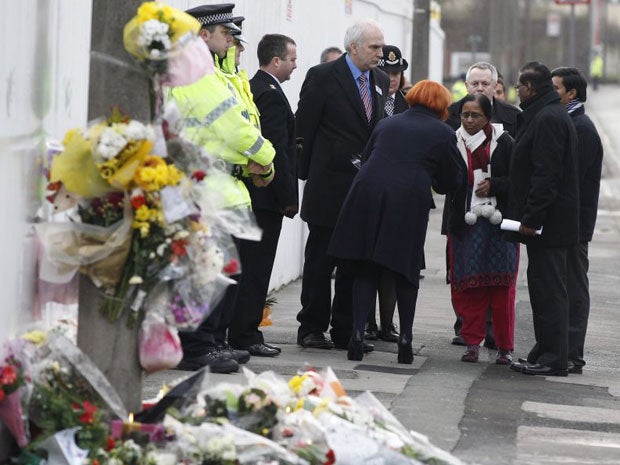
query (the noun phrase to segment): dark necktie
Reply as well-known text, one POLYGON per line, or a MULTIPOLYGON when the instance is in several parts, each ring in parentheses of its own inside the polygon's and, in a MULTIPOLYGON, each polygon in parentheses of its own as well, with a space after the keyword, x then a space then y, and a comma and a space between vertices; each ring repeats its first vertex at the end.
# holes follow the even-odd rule
POLYGON ((360 84, 360 93, 364 107, 368 122, 372 121, 372 101, 366 84, 367 82, 367 77, 363 74, 361 74, 358 79, 360 84))
POLYGON ((385 106, 385 112, 386 116, 392 116, 394 112, 395 99, 394 96, 390 96, 387 100, 385 106))

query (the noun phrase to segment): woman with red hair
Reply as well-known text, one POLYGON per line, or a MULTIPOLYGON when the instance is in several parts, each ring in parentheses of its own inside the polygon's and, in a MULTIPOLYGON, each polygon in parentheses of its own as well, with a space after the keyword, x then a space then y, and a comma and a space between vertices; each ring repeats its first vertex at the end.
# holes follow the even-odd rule
POLYGON ((357 271, 353 287, 354 326, 348 349, 348 359, 362 361, 364 329, 368 313, 374 310, 379 279, 384 269, 392 270, 396 277, 396 291, 401 330, 398 342, 398 362, 411 364, 413 360, 412 330, 419 285, 419 275, 429 213, 433 203, 431 188, 442 194, 459 188, 461 177, 454 131, 443 122, 448 116, 448 108, 451 103, 450 91, 438 83, 424 79, 417 83, 406 95, 410 108, 405 112, 380 121, 373 132, 364 153, 365 162, 353 182, 344 203, 329 246, 329 254, 339 259, 354 262, 357 271))

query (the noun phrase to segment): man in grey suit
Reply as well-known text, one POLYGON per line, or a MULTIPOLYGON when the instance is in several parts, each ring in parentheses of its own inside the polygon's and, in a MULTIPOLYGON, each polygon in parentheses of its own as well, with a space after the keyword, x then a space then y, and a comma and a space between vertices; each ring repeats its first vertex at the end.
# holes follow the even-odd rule
MULTIPOLYGON (((334 300, 331 299, 331 275, 337 263, 327 255, 328 245, 340 210, 356 172, 352 160, 358 157, 364 148, 377 121, 384 117, 384 108, 389 86, 389 77, 376 68, 383 54, 384 38, 379 24, 372 20, 361 20, 352 25, 345 33, 345 54, 334 61, 317 65, 309 70, 302 87, 296 115, 296 135, 303 139, 303 148, 298 167, 298 177, 306 182, 301 209, 301 218, 308 223, 309 233, 305 253, 301 298, 302 309, 296 317, 300 323, 297 343, 302 346, 329 349, 335 347, 347 349, 352 327, 352 285, 354 269, 340 262, 336 271, 334 300), (330 324, 331 317, 331 341, 324 335, 330 324)), ((369 343, 365 350, 373 350, 369 343)))

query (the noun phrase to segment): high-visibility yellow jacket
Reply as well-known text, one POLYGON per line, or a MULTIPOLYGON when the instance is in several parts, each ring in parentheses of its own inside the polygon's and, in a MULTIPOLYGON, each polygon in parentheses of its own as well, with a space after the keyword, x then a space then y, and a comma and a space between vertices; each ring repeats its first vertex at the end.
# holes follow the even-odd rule
MULTIPOLYGON (((241 103, 235 88, 229 81, 222 70, 216 67, 214 74, 209 74, 191 85, 176 87, 171 90, 169 95, 174 99, 184 120, 183 136, 194 143, 200 145, 210 154, 227 162, 228 166, 239 165, 245 166, 250 159, 263 166, 270 165, 275 155, 275 151, 271 143, 261 135, 260 130, 250 122, 245 105, 241 103)), ((240 192, 235 195, 230 190, 225 194, 227 207, 251 204, 250 197, 242 181, 238 180, 240 192)))
POLYGON ((229 48, 226 57, 219 64, 220 69, 223 71, 225 76, 235 89, 239 102, 243 104, 247 112, 247 117, 254 126, 260 129, 260 113, 254 102, 247 73, 244 69, 236 70, 235 57, 236 47, 234 46, 229 48))
POLYGON ((592 58, 592 60, 590 66, 590 76, 594 78, 594 77, 598 77, 599 78, 603 76, 603 68, 604 64, 602 56, 598 55, 597 55, 592 58))

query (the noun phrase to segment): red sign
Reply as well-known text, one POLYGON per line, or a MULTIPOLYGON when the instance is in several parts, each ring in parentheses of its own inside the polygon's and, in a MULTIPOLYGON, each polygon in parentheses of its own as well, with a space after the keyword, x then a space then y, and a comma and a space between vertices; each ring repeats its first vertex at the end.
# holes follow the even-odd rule
POLYGON ((561 4, 559 5, 566 4, 574 5, 581 4, 589 4, 590 2, 590 0, 554 0, 556 4, 561 4))

